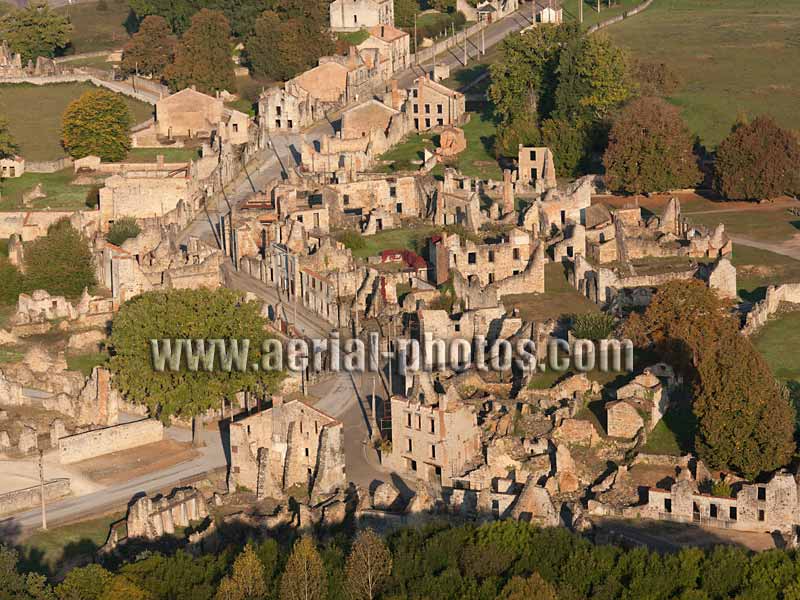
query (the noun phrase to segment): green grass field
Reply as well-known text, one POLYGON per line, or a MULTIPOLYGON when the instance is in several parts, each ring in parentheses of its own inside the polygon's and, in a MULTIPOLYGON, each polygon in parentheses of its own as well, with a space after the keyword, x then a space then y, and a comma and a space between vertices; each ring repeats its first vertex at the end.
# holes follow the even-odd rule
POLYGON ((105 542, 108 536, 111 524, 125 517, 124 513, 117 513, 73 524, 50 528, 46 531, 39 530, 30 535, 20 544, 21 564, 30 569, 46 573, 53 573, 65 563, 93 558, 95 553, 105 542))
POLYGON ((565 315, 599 312, 599 307, 576 291, 569 283, 561 263, 548 263, 545 267, 545 294, 517 294, 504 296, 502 300, 506 308, 515 307, 519 309, 521 318, 527 321, 537 321, 558 318, 565 315))
POLYGON ((800 357, 797 353, 795 345, 800 338, 800 311, 781 313, 771 320, 758 331, 753 340, 756 346, 763 355, 778 379, 800 381, 800 357))
POLYGON ((763 299, 768 285, 779 285, 783 283, 791 283, 800 281, 800 262, 789 257, 760 249, 736 244, 733 250, 732 264, 737 268, 737 286, 739 294, 743 299, 754 302, 763 299))
POLYGON ((601 21, 620 15, 641 3, 644 0, 613 0, 610 7, 607 0, 600 0, 600 11, 598 12, 598 2, 590 0, 562 0, 561 5, 564 12, 564 20, 579 21, 579 9, 581 2, 583 5, 583 26, 588 28, 590 26, 601 21))
POLYGON ((480 113, 471 113, 470 121, 462 127, 467 141, 467 148, 457 158, 457 167, 464 175, 486 179, 502 180, 502 172, 493 153, 496 134, 496 126, 489 112, 485 111, 480 113))
POLYGON ((105 364, 109 358, 108 354, 96 352, 85 353, 72 355, 68 354, 66 360, 69 370, 78 371, 87 377, 91 374, 94 367, 105 364))
POLYGON ((692 131, 698 134, 704 144, 713 148, 728 133, 738 114, 745 112, 751 115, 770 114, 784 127, 800 128, 800 68, 800 2, 792 0, 656 0, 647 10, 605 30, 615 41, 631 50, 635 57, 668 63, 683 79, 684 85, 671 99, 682 111, 692 131))
MULTIPOLYGON (((95 89, 93 85, 81 83, 66 83, 43 86, 36 86, 28 84, 0 85, 0 114, 7 118, 10 124, 10 131, 20 148, 20 153, 28 161, 47 161, 62 158, 65 154, 60 142, 61 117, 68 104, 86 92, 95 89)), ((134 123, 138 123, 152 117, 152 106, 130 98, 121 96, 131 111, 134 123)))
POLYGON ((17 178, 3 180, 0 184, 0 211, 11 211, 24 209, 41 210, 45 209, 58 210, 78 210, 87 208, 86 201, 87 194, 92 186, 81 185, 77 186, 71 183, 75 177, 74 171, 70 168, 53 174, 27 173, 17 178), (41 182, 43 191, 48 197, 35 200, 25 206, 22 201, 23 194, 33 189, 37 184, 41 182))
POLYGON ((714 213, 696 214, 687 213, 686 216, 690 222, 714 228, 718 223, 723 223, 727 232, 734 235, 739 235, 754 240, 774 243, 792 239, 795 235, 800 234, 800 217, 794 215, 783 209, 775 210, 765 206, 763 209, 747 210, 732 212, 719 211, 714 213))
POLYGON ((426 240, 436 229, 430 226, 424 226, 415 228, 401 228, 383 231, 371 236, 364 236, 362 239, 367 243, 364 247, 353 251, 353 255, 358 258, 365 258, 377 255, 384 250, 395 249, 408 249, 416 252, 420 252, 426 240))
POLYGON ((130 8, 125 0, 107 0, 107 10, 98 10, 98 3, 75 4, 58 9, 58 11, 67 14, 73 26, 72 43, 68 50, 69 54, 76 54, 121 48, 129 38, 129 34, 125 24, 129 22, 130 8))
POLYGON ((129 152, 126 162, 143 163, 155 162, 160 154, 164 157, 165 162, 187 162, 199 158, 201 151, 197 148, 134 148, 129 152))

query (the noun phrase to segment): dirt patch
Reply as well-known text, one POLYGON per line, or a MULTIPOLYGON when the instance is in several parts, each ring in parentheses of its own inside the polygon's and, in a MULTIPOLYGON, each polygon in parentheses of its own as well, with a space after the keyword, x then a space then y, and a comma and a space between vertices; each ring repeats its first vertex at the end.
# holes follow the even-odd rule
POLYGON ((189 461, 199 456, 199 452, 193 449, 190 443, 182 443, 171 440, 164 440, 159 442, 142 446, 132 449, 113 453, 75 463, 74 467, 94 482, 104 485, 111 485, 124 482, 134 478, 165 469, 178 464, 189 461))

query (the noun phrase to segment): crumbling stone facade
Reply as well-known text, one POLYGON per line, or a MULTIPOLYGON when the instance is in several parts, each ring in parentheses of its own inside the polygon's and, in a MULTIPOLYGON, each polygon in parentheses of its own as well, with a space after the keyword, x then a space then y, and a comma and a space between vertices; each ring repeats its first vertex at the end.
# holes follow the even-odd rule
POLYGON ((257 497, 283 498, 288 493, 320 500, 346 488, 345 464, 342 431, 342 424, 331 417, 298 400, 283 402, 281 397, 273 396, 271 408, 230 425, 231 463, 229 477, 229 488, 245 487, 256 492, 257 497))
POLYGON ((177 528, 184 528, 204 519, 208 516, 207 504, 201 492, 193 488, 182 488, 174 490, 169 496, 153 498, 145 496, 138 499, 130 506, 127 517, 127 537, 151 540, 157 540, 163 536, 175 534, 177 528))

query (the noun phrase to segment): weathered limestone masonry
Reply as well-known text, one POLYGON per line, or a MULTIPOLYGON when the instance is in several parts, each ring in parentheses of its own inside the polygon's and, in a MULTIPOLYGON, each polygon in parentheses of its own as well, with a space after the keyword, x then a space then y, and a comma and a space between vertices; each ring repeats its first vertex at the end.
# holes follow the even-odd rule
POLYGON ((362 28, 383 25, 394 25, 394 7, 393 0, 335 0, 329 5, 330 27, 332 31, 357 31, 362 28))
POLYGON ((255 490, 258 498, 282 499, 289 492, 309 493, 315 503, 345 489, 346 485, 342 423, 296 399, 285 403, 280 396, 273 396, 271 408, 232 424, 230 429, 231 463, 229 478, 229 489, 234 490, 239 486, 255 490))
POLYGON ((111 320, 117 307, 113 299, 96 296, 90 296, 86 289, 78 302, 73 304, 60 296, 52 296, 44 290, 35 290, 30 295, 21 293, 18 299, 16 312, 12 318, 12 331, 18 335, 41 332, 40 325, 47 324, 49 329, 49 322, 54 320, 63 319, 72 328, 104 326, 111 320))
POLYGON ((800 523, 798 509, 800 508, 797 477, 786 471, 779 471, 773 475, 769 482, 760 484, 743 484, 734 486, 734 497, 728 498, 712 496, 698 492, 698 486, 689 473, 674 484, 669 491, 649 488, 647 504, 643 507, 632 507, 626 510, 627 516, 636 516, 745 531, 792 533, 800 523))
POLYGON ((416 376, 407 396, 393 396, 391 400, 392 408, 392 453, 384 458, 386 466, 414 475, 427 482, 450 486, 454 477, 462 475, 466 468, 480 460, 482 451, 481 436, 476 414, 465 404, 454 387, 450 386, 444 394, 437 391, 429 373, 420 372, 416 376))
POLYGON ((800 283, 790 283, 777 286, 769 286, 767 290, 765 299, 757 303, 747 315, 745 324, 742 332, 746 335, 750 335, 754 333, 767 322, 770 316, 778 311, 782 303, 800 304, 800 283))
POLYGON ((454 271, 453 284, 456 296, 463 300, 465 309, 489 308, 500 305, 503 296, 515 294, 545 293, 545 276, 544 272, 545 262, 544 243, 540 242, 528 260, 524 269, 520 272, 483 286, 478 277, 474 275, 467 279, 462 276, 459 271, 454 271))
POLYGON ((177 527, 181 528, 187 527, 193 522, 200 521, 208 516, 207 504, 201 492, 192 488, 175 489, 170 496, 154 499, 146 496, 138 499, 129 509, 127 519, 127 538, 142 538, 150 540, 156 540, 164 535, 174 534, 177 527))
POLYGON ((137 421, 95 430, 62 438, 59 441, 59 459, 62 464, 69 464, 102 455, 161 441, 164 437, 164 427, 160 422, 152 419, 144 419, 137 421))
MULTIPOLYGON (((37 485, 28 488, 17 490, 0 495, 0 515, 16 513, 34 507, 39 506, 41 501, 41 486, 37 485)), ((44 485, 45 500, 48 501, 56 500, 70 494, 70 480, 66 478, 47 481, 44 485)))

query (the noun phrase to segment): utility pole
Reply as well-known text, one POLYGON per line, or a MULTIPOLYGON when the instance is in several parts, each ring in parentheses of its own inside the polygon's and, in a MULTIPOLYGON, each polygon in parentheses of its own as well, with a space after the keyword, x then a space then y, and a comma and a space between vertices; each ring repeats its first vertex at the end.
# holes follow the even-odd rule
POLYGON ((373 372, 372 383, 372 390, 371 403, 372 419, 373 437, 375 437, 376 433, 380 433, 378 425, 376 407, 377 406, 375 392, 376 394, 376 384, 375 375, 373 372))
POLYGON ((43 462, 43 450, 39 448, 39 461, 40 493, 41 506, 42 528, 43 530, 47 530, 46 504, 45 499, 44 477, 43 462))
POLYGON ((583 21, 583 8, 584 0, 579 0, 579 21, 582 25, 583 21))
POLYGON ((418 59, 417 36, 417 16, 415 12, 414 17, 414 48, 415 64, 419 65, 418 64, 418 59))

